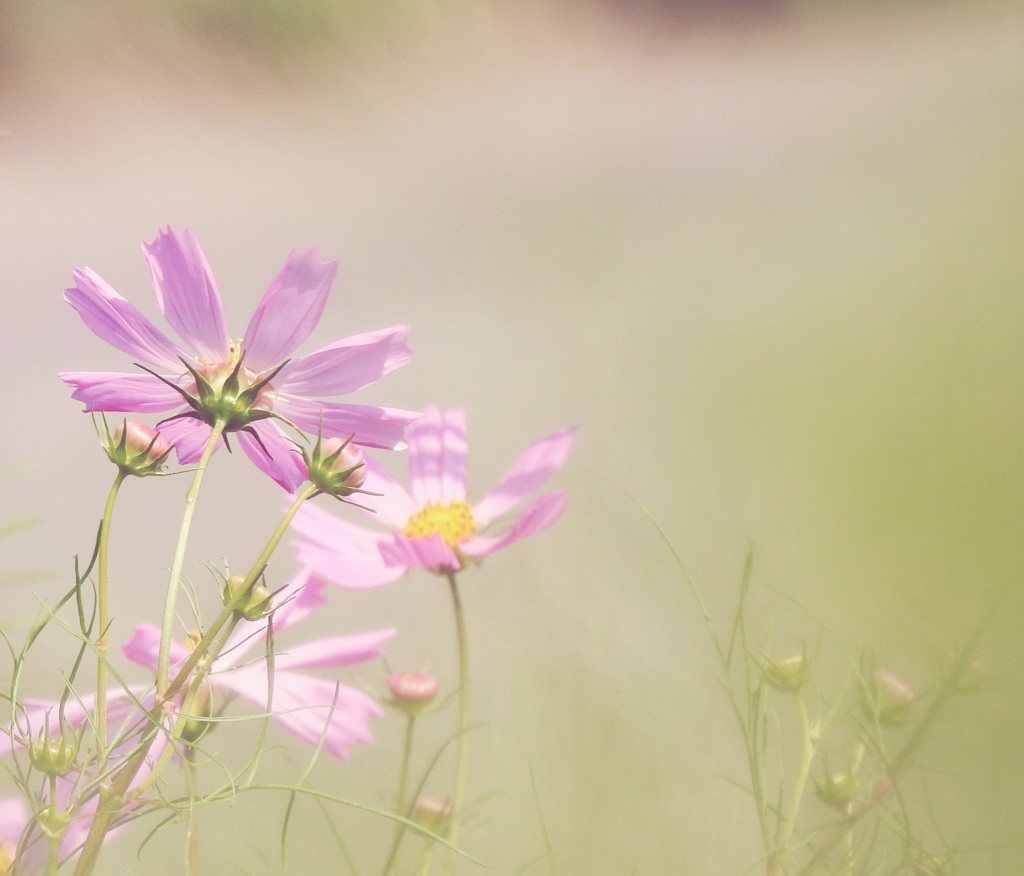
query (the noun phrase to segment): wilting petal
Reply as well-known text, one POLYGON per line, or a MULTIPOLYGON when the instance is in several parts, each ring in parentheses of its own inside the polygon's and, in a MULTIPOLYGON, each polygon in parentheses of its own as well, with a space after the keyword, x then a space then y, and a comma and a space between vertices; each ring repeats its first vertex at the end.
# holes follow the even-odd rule
POLYGON ((294 360, 285 367, 274 381, 275 387, 280 391, 301 396, 325 397, 350 393, 369 385, 409 362, 413 355, 407 344, 409 326, 397 325, 390 328, 349 337, 294 360))
POLYGON ((470 537, 460 544, 460 549, 465 556, 476 558, 487 556, 523 538, 547 529, 559 519, 565 506, 566 498, 564 492, 541 495, 520 514, 510 531, 499 537, 477 536, 470 537))
MULTIPOLYGON (((270 705, 274 720, 306 742, 316 746, 323 739, 324 750, 341 759, 347 758, 352 744, 372 742, 368 719, 384 714, 379 705, 364 693, 347 686, 293 672, 275 671, 273 699, 270 705)), ((268 704, 267 672, 265 666, 254 665, 213 678, 214 684, 232 690, 261 709, 266 709, 268 704)))
POLYGON ((154 376, 147 374, 130 374, 115 372, 60 372, 57 377, 75 389, 71 398, 84 403, 86 411, 104 411, 149 413, 166 411, 182 406, 182 396, 154 376))
POLYGON ((130 356, 171 371, 180 370, 180 349, 132 305, 89 268, 80 268, 72 272, 77 286, 65 290, 64 298, 78 313, 87 326, 100 338, 130 356))
POLYGON ((310 334, 321 318, 338 266, 336 261, 324 263, 318 259, 316 249, 304 252, 294 251, 289 255, 283 268, 271 283, 257 307, 243 337, 242 347, 245 354, 245 366, 260 373, 277 365, 289 357, 310 334))
POLYGON ((301 453, 292 441, 285 436, 276 424, 263 420, 251 424, 251 428, 258 434, 263 446, 256 439, 246 432, 242 431, 235 433, 239 443, 250 460, 260 469, 286 490, 291 492, 307 479, 307 472, 301 453))
POLYGON ((410 431, 409 454, 410 490, 417 505, 422 508, 428 504, 447 504, 453 501, 465 499, 466 483, 467 437, 465 413, 460 409, 450 409, 443 413, 436 408, 429 408, 421 419, 413 424, 410 431))
POLYGON ((316 401, 282 394, 275 401, 274 409, 301 429, 312 434, 321 433, 326 436, 346 438, 352 436, 354 444, 387 449, 403 449, 405 445, 405 431, 407 426, 419 417, 418 413, 397 409, 316 401))
POLYGON ((193 233, 188 230, 179 234, 169 228, 161 231, 153 242, 143 245, 143 250, 148 260, 158 302, 165 317, 182 339, 206 362, 220 363, 229 361, 229 337, 226 327, 221 300, 206 259, 193 233))
POLYGON ((507 475, 489 495, 473 506, 474 519, 479 527, 484 527, 525 499, 548 480, 550 476, 565 464, 575 438, 576 428, 566 428, 533 443, 523 452, 507 475))

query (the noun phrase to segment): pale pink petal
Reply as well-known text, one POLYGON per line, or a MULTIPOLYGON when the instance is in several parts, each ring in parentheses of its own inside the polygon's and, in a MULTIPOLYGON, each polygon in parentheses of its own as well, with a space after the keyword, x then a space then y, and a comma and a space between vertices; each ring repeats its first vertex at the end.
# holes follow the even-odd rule
POLYGON ((74 389, 72 398, 83 403, 86 411, 108 411, 150 413, 167 411, 181 406, 183 401, 180 394, 152 375, 146 374, 131 374, 115 372, 59 372, 58 377, 74 389))
POLYGON ((77 286, 65 290, 64 298, 78 313, 87 326, 100 338, 130 356, 171 371, 180 370, 182 351, 132 305, 89 268, 81 268, 72 272, 77 286))
MULTIPOLYGON (((143 624, 136 627, 134 634, 131 640, 122 646, 122 653, 130 660, 154 672, 157 668, 159 649, 161 634, 159 628, 151 624, 143 624)), ((184 644, 173 640, 170 644, 170 662, 172 666, 180 664, 187 659, 189 652, 184 644)))
POLYGON ((166 319, 184 341, 206 362, 221 363, 229 360, 229 337, 226 327, 221 300, 206 259, 193 233, 188 230, 179 234, 169 228, 161 231, 153 242, 143 244, 143 250, 147 258, 159 305, 166 319))
MULTIPOLYGON (((312 745, 318 745, 322 738, 324 750, 341 759, 347 758, 352 744, 372 742, 368 719, 384 714, 379 705, 364 693, 347 686, 297 673, 277 671, 274 677, 274 691, 271 706, 273 719, 295 735, 312 745)), ((266 666, 253 665, 215 678, 214 684, 231 690, 261 709, 266 709, 268 704, 266 666)))
POLYGON ((243 336, 242 348, 245 355, 245 366, 260 373, 279 364, 290 356, 310 334, 320 320, 339 264, 335 261, 325 263, 320 261, 315 249, 303 252, 294 251, 289 255, 283 268, 271 283, 258 305, 243 336))
POLYGON ((365 589, 390 583, 402 576, 407 570, 388 565, 382 558, 379 547, 383 543, 390 542, 391 536, 384 534, 378 535, 362 530, 362 540, 347 542, 339 542, 335 547, 326 547, 304 540, 293 541, 298 561, 309 566, 331 583, 344 589, 365 589))
POLYGON ((366 476, 363 487, 366 494, 358 497, 359 504, 366 506, 370 518, 389 528, 400 530, 404 528, 410 517, 420 510, 404 486, 395 478, 374 458, 367 456, 365 461, 366 469, 366 476))
POLYGON ((546 482, 552 474, 561 468, 566 462, 576 434, 576 428, 565 428, 533 443, 522 453, 512 468, 495 489, 485 498, 473 506, 474 519, 478 527, 485 527, 525 499, 546 482))
POLYGON ((183 417, 176 419, 169 419, 159 425, 159 431, 169 442, 173 443, 179 462, 185 465, 191 464, 198 461, 211 435, 211 428, 203 422, 191 417, 183 417))
POLYGON ((358 634, 320 639, 283 650, 275 655, 275 671, 292 671, 300 669, 333 668, 370 660, 380 656, 380 646, 395 635, 396 630, 386 629, 358 634))
POLYGON ((458 558, 437 532, 428 538, 410 539, 397 532, 389 542, 385 541, 380 542, 379 547, 384 562, 390 566, 404 570, 415 568, 457 571, 462 567, 458 558))
POLYGON ((349 337, 294 360, 285 367, 274 380, 274 386, 280 391, 306 397, 325 397, 350 393, 369 385, 408 363, 413 355, 407 345, 409 326, 397 325, 390 328, 349 337))
POLYGON ((553 493, 540 496, 529 505, 519 516, 510 531, 499 537, 473 536, 460 543, 460 550, 466 557, 481 558, 494 553, 523 538, 547 529, 559 519, 564 508, 566 497, 564 493, 553 493))
POLYGON ((13 862, 21 835, 29 821, 29 811, 23 799, 14 797, 0 799, 0 859, 9 862, 13 862))
POLYGON ((292 441, 286 437, 277 425, 267 420, 252 422, 251 427, 258 434, 263 446, 257 440, 245 431, 233 433, 249 459, 260 469, 286 490, 290 492, 307 480, 307 471, 300 451, 292 441))
POLYGON ((450 409, 443 412, 431 406, 410 428, 409 455, 410 490, 417 505, 421 508, 429 504, 447 504, 465 499, 466 489, 467 434, 465 413, 460 409, 450 409))
POLYGON ((315 435, 322 431, 323 436, 347 438, 353 436, 353 444, 392 450, 403 449, 405 445, 405 430, 409 424, 419 418, 418 413, 397 409, 316 401, 288 395, 281 393, 274 402, 274 410, 304 431, 315 435))

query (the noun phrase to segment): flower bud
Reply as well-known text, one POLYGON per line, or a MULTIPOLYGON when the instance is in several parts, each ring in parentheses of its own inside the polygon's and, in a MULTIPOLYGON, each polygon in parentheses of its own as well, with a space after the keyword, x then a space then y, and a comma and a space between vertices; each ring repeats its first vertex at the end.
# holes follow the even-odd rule
POLYGON ((67 774, 73 767, 78 751, 77 739, 72 735, 63 734, 58 737, 48 736, 48 727, 42 738, 30 744, 28 748, 29 759, 35 769, 48 776, 53 777, 67 774))
POLYGON ((437 834, 443 834, 447 827, 452 814, 452 807, 448 801, 441 798, 429 796, 421 796, 416 799, 411 814, 412 820, 423 827, 437 834))
POLYGON ((809 678, 811 673, 811 666, 805 652, 797 654, 764 663, 762 670, 762 676, 765 682, 778 690, 785 692, 797 692, 809 678))
POLYGON ((330 438, 324 439, 319 435, 312 450, 302 449, 303 457, 306 464, 309 480, 320 492, 340 499, 359 491, 365 482, 366 475, 365 456, 361 448, 351 443, 351 439, 330 438))
POLYGON ((855 798, 858 788, 858 782, 855 775, 848 773, 832 773, 827 770, 823 781, 816 784, 816 796, 832 808, 843 814, 848 813, 850 805, 855 798))
MULTIPOLYGON (((272 593, 261 580, 253 584, 248 591, 235 606, 234 613, 243 619, 250 621, 260 620, 268 616, 271 610, 272 593)), ((245 583, 245 576, 235 575, 228 578, 222 591, 222 602, 226 606, 234 599, 245 583)))
POLYGON ((867 692, 866 708, 883 725, 896 725, 905 723, 910 719, 912 706, 917 697, 917 693, 909 683, 889 670, 878 670, 874 676, 870 688, 867 692))
MULTIPOLYGON (((213 717, 213 692, 212 687, 208 681, 204 680, 199 685, 193 698, 190 711, 190 715, 213 717)), ((189 717, 185 722, 180 734, 183 741, 190 744, 196 742, 213 726, 211 722, 199 717, 189 717)))
POLYGON ((430 711, 438 690, 437 680, 425 673, 412 671, 392 673, 387 680, 392 697, 391 704, 410 717, 417 717, 430 711))
MULTIPOLYGON (((123 420, 115 428, 112 434, 107 430, 105 442, 105 449, 109 459, 125 474, 143 477, 160 472, 173 446, 154 428, 135 421, 123 420)), ((104 429, 108 428, 104 420, 104 429)))
POLYGON ((943 679, 952 684, 955 691, 962 694, 974 694, 983 692, 989 688, 991 683, 991 674, 987 666, 980 661, 970 660, 964 665, 958 666, 960 655, 955 652, 950 652, 946 657, 942 669, 943 679))

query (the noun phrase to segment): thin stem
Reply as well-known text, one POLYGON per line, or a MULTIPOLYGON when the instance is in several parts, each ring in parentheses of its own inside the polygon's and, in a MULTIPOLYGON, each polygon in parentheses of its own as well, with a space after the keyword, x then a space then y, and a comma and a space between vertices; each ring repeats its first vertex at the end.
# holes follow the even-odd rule
MULTIPOLYGON (((463 813, 466 780, 468 747, 467 740, 469 725, 469 672, 468 649, 464 615, 455 573, 450 570, 447 575, 452 599, 457 641, 459 672, 458 722, 455 783, 452 805, 452 818, 448 837, 452 846, 457 847, 460 824, 463 813)), ((453 856, 450 850, 446 856, 446 870, 453 871, 453 856)))
POLYGON ((49 775, 49 803, 48 808, 49 824, 46 832, 48 839, 48 855, 46 871, 46 876, 56 876, 59 868, 59 857, 60 845, 63 833, 52 830, 53 825, 56 820, 57 810, 57 779, 55 775, 49 775))
MULTIPOLYGON (((407 719, 398 786, 396 797, 396 813, 405 817, 409 817, 409 805, 406 800, 416 718, 414 714, 408 714, 407 719)), ((382 872, 383 876, 387 876, 390 872, 400 846, 405 830, 405 825, 401 822, 396 821, 392 844, 382 872)))
POLYGON ((101 523, 98 544, 98 569, 97 591, 98 637, 95 644, 97 653, 97 668, 95 734, 97 748, 96 759, 96 769, 98 773, 102 772, 106 763, 107 749, 106 694, 107 688, 107 661, 109 614, 108 605, 108 559, 109 535, 115 503, 120 487, 128 475, 120 468, 108 495, 101 523))
POLYGON ((208 464, 223 433, 226 423, 218 419, 213 425, 211 433, 193 476, 192 482, 186 495, 185 506, 169 577, 161 628, 161 636, 158 657, 156 688, 159 697, 168 690, 169 657, 177 601, 188 538, 198 496, 208 464))
POLYGON ((788 809, 781 829, 777 849, 770 858, 768 872, 773 873, 778 872, 787 853, 803 798, 818 740, 818 730, 810 723, 801 693, 797 690, 794 694, 799 714, 802 744, 801 758, 788 809))
POLYGON ((196 770, 191 749, 187 749, 184 758, 185 762, 187 781, 190 797, 190 803, 187 817, 186 838, 186 876, 199 876, 199 834, 198 815, 195 805, 195 792, 196 770))

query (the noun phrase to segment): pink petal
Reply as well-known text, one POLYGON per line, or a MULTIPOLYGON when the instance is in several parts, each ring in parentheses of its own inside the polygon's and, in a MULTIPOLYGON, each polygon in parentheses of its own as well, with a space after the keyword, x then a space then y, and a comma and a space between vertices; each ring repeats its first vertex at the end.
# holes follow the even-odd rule
POLYGON ((184 417, 177 419, 170 419, 160 425, 159 430, 164 437, 174 445, 179 462, 184 465, 191 464, 198 461, 211 434, 211 428, 202 421, 189 417, 184 417))
POLYGON ((275 671, 321 668, 336 668, 370 660, 380 656, 380 645, 394 636, 396 630, 390 629, 345 636, 339 636, 317 640, 290 648, 277 654, 275 658, 275 671))
POLYGON ((410 489, 414 500, 420 508, 428 504, 447 504, 453 501, 466 499, 466 485, 467 436, 465 412, 460 409, 449 409, 443 413, 432 406, 410 428, 409 457, 410 489))
POLYGON ((181 395, 152 375, 146 374, 131 374, 115 372, 59 372, 58 377, 74 389, 72 398, 85 404, 85 411, 112 411, 145 413, 162 412, 181 407, 183 400, 181 395))
MULTIPOLYGON (((324 750, 341 759, 346 759, 353 744, 372 742, 367 718, 380 716, 382 711, 378 704, 365 694, 348 686, 298 673, 277 671, 275 675, 273 700, 271 706, 274 720, 306 742, 316 746, 323 738, 324 750)), ((268 706, 266 667, 254 665, 214 678, 214 684, 230 689, 262 710, 268 706)))
POLYGON ((564 493, 554 493, 541 495, 535 500, 521 513, 510 531, 501 537, 475 536, 465 540, 460 545, 460 549, 466 557, 481 558, 492 554, 523 538, 547 529, 559 519, 564 508, 566 497, 564 493))
POLYGON ((320 398, 350 393, 373 383, 410 361, 413 354, 407 345, 408 326, 397 325, 390 328, 346 338, 293 361, 286 366, 273 383, 278 390, 300 396, 320 398))
POLYGON ((173 371, 180 369, 181 350, 132 305, 89 268, 79 268, 72 273, 77 285, 64 291, 64 298, 78 313, 87 326, 100 338, 128 355, 165 369, 173 371))
POLYGON ((290 492, 307 480, 307 472, 301 453, 294 443, 286 437, 277 425, 267 420, 251 423, 263 443, 263 447, 250 435, 243 431, 234 433, 239 443, 250 460, 261 470, 286 490, 290 492))
POLYGON ((390 542, 381 542, 379 546, 381 555, 385 563, 404 571, 417 568, 446 571, 456 571, 462 568, 458 558, 437 532, 428 538, 410 539, 401 534, 396 533, 390 542))
POLYGON ((310 334, 321 318, 338 266, 337 262, 320 262, 314 249, 304 252, 294 251, 289 255, 283 268, 267 289, 257 307, 243 337, 245 366, 260 373, 279 364, 290 356, 310 334))
POLYGON ((311 434, 319 434, 322 426, 322 434, 329 437, 353 437, 353 442, 359 445, 389 449, 403 449, 405 445, 405 428, 420 416, 416 413, 397 409, 317 401, 281 394, 275 401, 275 411, 292 422, 301 429, 311 434))
POLYGON ((404 486, 387 471, 377 460, 367 456, 366 461, 366 478, 363 485, 366 495, 359 496, 359 503, 370 509, 371 518, 390 528, 399 530, 403 529, 411 516, 420 510, 404 486))
POLYGON ((474 504, 473 515, 478 527, 484 527, 525 499, 548 480, 552 474, 561 468, 566 462, 576 434, 576 428, 566 428, 533 443, 522 453, 512 468, 495 489, 481 501, 474 504))
POLYGON ((229 361, 229 338, 225 323, 221 300, 206 259, 193 233, 188 230, 180 234, 169 228, 160 232, 154 241, 142 246, 147 258, 159 305, 166 319, 184 341, 206 362, 220 363, 229 361))
POLYGON ((392 582, 402 576, 406 570, 387 565, 381 557, 379 545, 390 540, 388 535, 377 535, 363 531, 361 541, 341 542, 329 548, 301 540, 291 542, 296 548, 298 561, 309 566, 329 582, 344 589, 362 589, 379 586, 392 582))
MULTIPOLYGON (((154 672, 157 668, 159 649, 161 634, 159 628, 151 624, 143 624, 136 627, 134 634, 131 640, 122 646, 122 654, 133 662, 154 672)), ((170 645, 170 662, 172 666, 180 664, 186 660, 189 653, 188 649, 181 643, 173 640, 170 645)))

